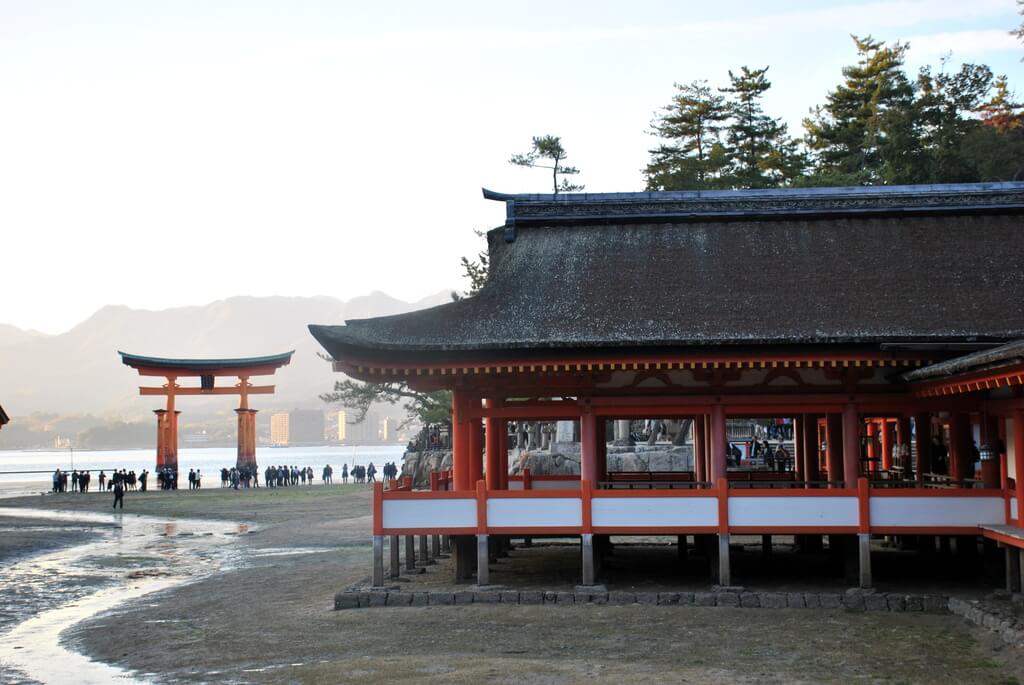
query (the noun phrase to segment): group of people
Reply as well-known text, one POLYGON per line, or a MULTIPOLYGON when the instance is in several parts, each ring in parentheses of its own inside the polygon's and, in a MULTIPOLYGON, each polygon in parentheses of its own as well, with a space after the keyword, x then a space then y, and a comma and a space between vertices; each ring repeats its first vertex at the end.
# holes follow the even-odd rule
MULTIPOLYGON (((783 442, 780 440, 774 450, 767 439, 761 441, 754 441, 751 448, 751 460, 762 460, 764 464, 769 470, 785 471, 791 467, 792 458, 789 452, 784 446, 783 442)), ((738 448, 730 446, 737 451, 737 456, 740 452, 738 448)))
MULTIPOLYGON (((144 469, 140 474, 124 469, 118 470, 114 469, 109 479, 104 469, 100 471, 97 478, 99 491, 113 491, 116 485, 120 484, 124 490, 135 491, 141 487, 141 491, 146 491, 149 472, 144 469)), ((52 476, 52 492, 59 493, 70 492, 89 493, 93 476, 89 470, 73 470, 69 473, 57 467, 52 476)))

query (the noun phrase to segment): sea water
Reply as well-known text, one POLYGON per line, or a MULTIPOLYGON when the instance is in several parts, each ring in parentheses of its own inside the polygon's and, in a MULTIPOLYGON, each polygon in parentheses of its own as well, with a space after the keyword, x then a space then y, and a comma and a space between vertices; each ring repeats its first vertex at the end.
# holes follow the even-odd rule
MULTIPOLYGON (((155 470, 155 449, 136 449, 132 450, 66 450, 32 451, 0 450, 0 483, 46 481, 54 469, 91 471, 92 477, 91 488, 98 487, 96 478, 102 469, 109 476, 113 470, 124 469, 138 473, 147 468, 151 473, 155 470)), ((372 461, 379 469, 386 461, 400 463, 406 447, 402 445, 378 445, 370 446, 257 447, 256 460, 261 472, 269 465, 282 465, 313 468, 317 483, 325 465, 332 465, 337 483, 343 465, 367 465, 372 461)), ((191 468, 201 470, 204 487, 219 486, 221 468, 235 466, 237 451, 235 447, 210 447, 206 448, 178 448, 179 476, 185 476, 191 468)))

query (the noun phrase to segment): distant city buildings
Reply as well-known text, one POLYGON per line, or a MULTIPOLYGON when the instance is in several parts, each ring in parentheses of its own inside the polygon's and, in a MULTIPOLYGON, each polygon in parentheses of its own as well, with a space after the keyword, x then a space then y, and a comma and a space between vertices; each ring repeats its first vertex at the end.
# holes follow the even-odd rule
POLYGON ((289 444, 289 414, 286 412, 279 412, 271 415, 271 443, 274 445, 285 445, 289 444))

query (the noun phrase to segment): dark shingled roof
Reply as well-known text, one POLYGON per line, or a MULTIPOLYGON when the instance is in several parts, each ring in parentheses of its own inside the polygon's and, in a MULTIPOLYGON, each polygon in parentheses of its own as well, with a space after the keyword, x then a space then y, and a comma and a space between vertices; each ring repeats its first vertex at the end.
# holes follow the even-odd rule
POLYGON ((10 422, 9 421, 9 417, 4 410, 2 406, 0 406, 0 427, 10 422))
POLYGON ((203 370, 230 369, 259 366, 281 366, 289 363, 294 351, 274 355, 244 358, 202 359, 186 359, 150 357, 125 353, 119 351, 123 364, 133 367, 143 367, 173 370, 203 370))
POLYGON ((336 359, 474 351, 498 353, 557 348, 592 349, 781 344, 792 345, 990 341, 1024 338, 1024 229, 1024 182, 969 185, 670 193, 488 196, 507 201, 507 224, 487 233, 492 270, 485 288, 472 298, 409 314, 349 321, 346 326, 310 326, 311 332, 336 359))
POLYGON ((948 360, 902 374, 901 379, 907 382, 914 382, 940 379, 969 372, 1001 368, 1024 363, 1024 340, 1018 340, 1013 342, 948 360))

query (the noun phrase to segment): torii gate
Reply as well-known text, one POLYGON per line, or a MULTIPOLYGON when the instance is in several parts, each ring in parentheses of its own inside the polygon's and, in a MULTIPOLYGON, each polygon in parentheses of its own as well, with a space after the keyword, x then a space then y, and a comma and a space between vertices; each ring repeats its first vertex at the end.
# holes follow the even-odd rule
POLYGON ((272 385, 254 386, 249 381, 250 377, 273 375, 277 369, 289 363, 294 352, 261 357, 226 359, 175 359, 148 357, 119 352, 124 364, 138 370, 140 376, 164 377, 168 381, 161 387, 140 387, 140 396, 167 396, 166 409, 153 410, 157 418, 157 447, 156 470, 178 469, 178 412, 175 405, 176 397, 198 395, 240 395, 240 406, 235 410, 238 415, 237 468, 255 467, 256 433, 255 410, 248 406, 248 396, 254 394, 272 394, 276 387, 272 385), (232 386, 216 387, 215 380, 217 376, 238 378, 238 383, 232 386), (200 387, 181 387, 177 381, 184 377, 199 377, 200 387))

